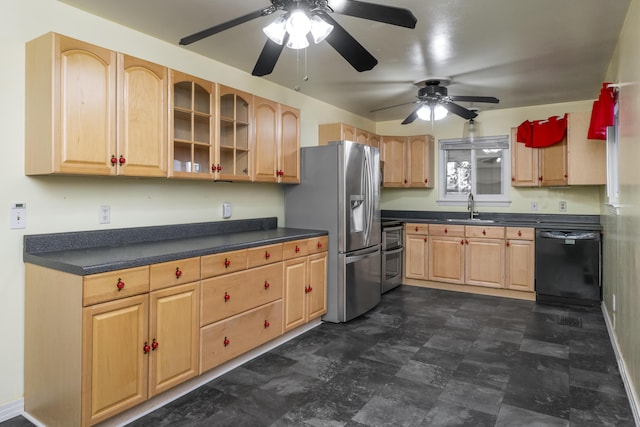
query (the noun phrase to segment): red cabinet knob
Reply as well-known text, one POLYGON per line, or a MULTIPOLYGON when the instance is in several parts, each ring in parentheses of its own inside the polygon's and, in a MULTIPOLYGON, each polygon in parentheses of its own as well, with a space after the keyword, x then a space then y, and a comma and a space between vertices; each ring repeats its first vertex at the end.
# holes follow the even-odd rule
POLYGON ((300 248, 296 245, 295 250, 296 253, 300 252, 300 248))
POLYGON ((322 243, 320 242, 317 243, 317 247, 318 249, 322 248, 322 243))
POLYGON ((112 166, 115 166, 116 165, 118 161, 115 155, 112 155, 110 161, 112 166))
POLYGON ((268 259, 270 258, 270 253, 267 251, 265 251, 265 258, 268 259))
POLYGON ((155 337, 152 341, 151 348, 152 350, 156 350, 158 348, 159 344, 156 340, 155 337))
POLYGON ((222 167, 219 163, 217 166, 217 171, 221 171, 222 169, 222 167))
POLYGON ((229 345, 230 344, 230 340, 226 337, 225 336, 223 343, 225 347, 229 345))
POLYGON ((468 246, 469 243, 467 239, 465 239, 465 244, 467 244, 468 246))
POLYGON ((215 164, 212 164, 211 171, 215 173, 217 169, 215 164))
POLYGON ((486 230, 483 229, 482 234, 485 235, 486 235, 486 230))
POLYGON ((230 300, 230 295, 226 292, 225 291, 224 297, 224 301, 226 302, 230 300))
POLYGON ((568 174, 564 174, 564 178, 567 179, 568 178, 568 174))
POLYGON ((424 182, 427 183, 428 183, 428 179, 425 179, 424 182))
POLYGON ((144 355, 145 354, 149 353, 149 352, 151 348, 148 344, 148 342, 145 342, 143 348, 144 355))
POLYGON ((513 182, 517 181, 516 180, 515 177, 512 177, 511 180, 513 182))
POLYGON ((116 285, 119 292, 121 290, 125 287, 125 283, 119 278, 116 285))
POLYGON ((308 292, 312 292, 313 290, 313 289, 310 285, 308 288, 308 292))
POLYGON ((446 234, 448 233, 448 229, 446 227, 444 230, 445 235, 446 234))
POLYGON ((415 229, 416 233, 417 232, 419 231, 419 227, 416 226, 415 229))
POLYGON ((267 319, 266 321, 265 319, 264 323, 264 327, 265 329, 269 327, 270 325, 270 324, 267 319))
POLYGON ((517 236, 522 236, 522 232, 520 231, 519 230, 517 234, 519 235, 517 236))
POLYGON ((175 274, 178 279, 182 276, 182 270, 178 267, 177 266, 175 274))
POLYGON ((122 165, 126 163, 126 159, 121 155, 118 160, 119 164, 122 165))
POLYGON ((225 268, 226 268, 231 264, 230 260, 229 260, 226 258, 225 257, 224 264, 225 268))
POLYGON ((265 289, 268 289, 270 286, 271 285, 267 282, 269 281, 265 281, 264 286, 265 289))
POLYGON ((506 246, 509 247, 510 247, 510 242, 508 241, 506 241, 506 246))
POLYGON ((538 179, 540 181, 542 181, 543 177, 542 179, 542 176, 539 176, 538 179))
POLYGON ((464 245, 464 239, 461 239, 460 243, 462 244, 460 245, 464 245))

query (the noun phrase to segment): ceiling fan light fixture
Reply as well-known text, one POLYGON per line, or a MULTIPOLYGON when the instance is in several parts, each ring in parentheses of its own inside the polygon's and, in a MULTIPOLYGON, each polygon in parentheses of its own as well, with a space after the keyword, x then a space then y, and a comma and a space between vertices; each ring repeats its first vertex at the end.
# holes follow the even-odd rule
POLYGON ((291 37, 304 36, 311 30, 311 21, 307 15, 303 10, 297 9, 290 13, 285 25, 286 30, 291 37))
POLYGON ((306 34, 304 35, 290 35, 290 36, 286 44, 286 47, 297 50, 299 49, 303 49, 309 46, 309 43, 307 39, 306 34))
POLYGON ((431 110, 430 106, 426 105, 424 105, 419 109, 418 109, 416 113, 418 117, 422 120, 429 121, 431 118, 431 110))
POLYGON ((434 115, 434 120, 439 120, 443 119, 447 116, 448 112, 448 110, 442 105, 439 104, 434 107, 433 111, 434 115))
POLYGON ((423 120, 428 121, 434 120, 435 121, 440 120, 446 117, 448 113, 447 109, 442 106, 443 105, 438 104, 433 107, 433 111, 431 106, 424 104, 416 113, 418 117, 423 120))
POLYGON ((280 16, 267 26, 263 28, 263 31, 267 36, 271 40, 281 46, 283 43, 286 32, 286 20, 284 16, 280 16))
POLYGON ((311 33, 315 44, 317 44, 325 40, 328 35, 332 32, 334 26, 328 23, 318 16, 314 15, 311 19, 311 33))

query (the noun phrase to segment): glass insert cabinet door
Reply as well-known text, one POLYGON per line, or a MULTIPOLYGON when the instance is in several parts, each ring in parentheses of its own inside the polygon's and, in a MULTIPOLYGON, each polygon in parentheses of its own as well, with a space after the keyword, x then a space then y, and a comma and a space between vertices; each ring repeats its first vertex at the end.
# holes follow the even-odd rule
POLYGON ((213 121, 213 103, 215 91, 215 84, 177 72, 173 72, 172 76, 173 98, 173 119, 172 162, 170 166, 172 176, 181 177, 211 179, 213 171, 212 165, 214 156, 213 121))
POLYGON ((220 179, 251 180, 251 174, 250 116, 252 97, 253 95, 220 85, 219 90, 219 148, 218 159, 215 165, 220 179))

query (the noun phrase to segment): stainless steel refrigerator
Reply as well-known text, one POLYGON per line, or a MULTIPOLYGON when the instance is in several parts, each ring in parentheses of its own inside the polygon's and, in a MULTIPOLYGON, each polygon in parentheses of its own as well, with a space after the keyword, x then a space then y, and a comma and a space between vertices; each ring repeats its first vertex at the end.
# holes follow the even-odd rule
POLYGON ((323 319, 332 322, 346 322, 368 311, 381 301, 381 231, 379 197, 380 193, 380 162, 378 149, 351 141, 339 141, 323 146, 301 148, 301 183, 285 188, 285 227, 320 229, 329 231, 327 294, 327 312, 323 319))

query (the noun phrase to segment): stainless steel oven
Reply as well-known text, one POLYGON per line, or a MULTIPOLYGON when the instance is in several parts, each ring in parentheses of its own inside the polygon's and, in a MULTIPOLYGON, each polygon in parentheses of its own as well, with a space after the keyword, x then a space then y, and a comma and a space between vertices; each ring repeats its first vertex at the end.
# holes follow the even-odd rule
POLYGON ((384 221, 382 225, 382 282, 381 293, 384 293, 400 285, 402 280, 403 272, 403 227, 401 221, 384 221))

